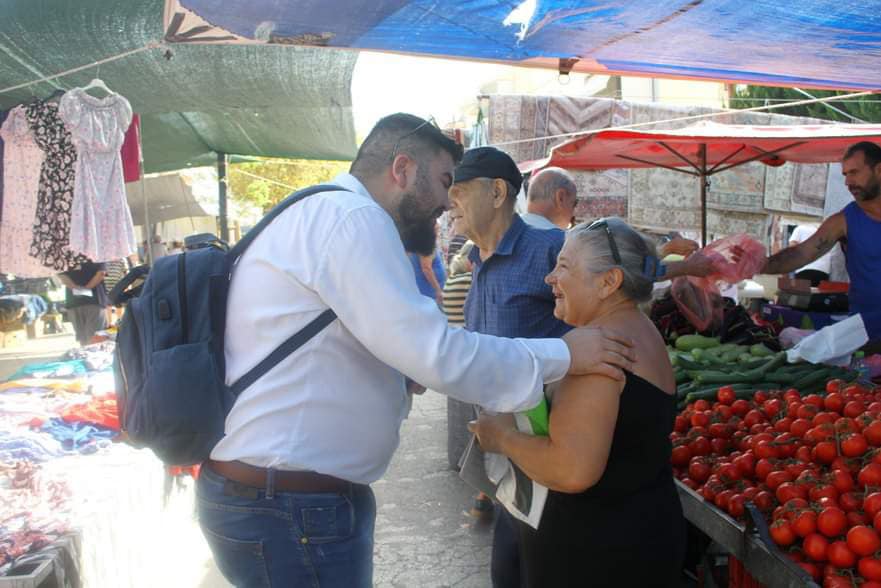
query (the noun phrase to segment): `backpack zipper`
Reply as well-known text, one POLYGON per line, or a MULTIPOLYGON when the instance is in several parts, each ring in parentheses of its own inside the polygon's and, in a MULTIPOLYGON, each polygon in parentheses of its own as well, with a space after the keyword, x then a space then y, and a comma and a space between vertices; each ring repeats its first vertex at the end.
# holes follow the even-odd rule
POLYGON ((185 345, 188 341, 188 331, 187 327, 188 323, 187 309, 186 286, 185 253, 180 253, 178 261, 178 291, 180 307, 181 333, 181 343, 185 345))

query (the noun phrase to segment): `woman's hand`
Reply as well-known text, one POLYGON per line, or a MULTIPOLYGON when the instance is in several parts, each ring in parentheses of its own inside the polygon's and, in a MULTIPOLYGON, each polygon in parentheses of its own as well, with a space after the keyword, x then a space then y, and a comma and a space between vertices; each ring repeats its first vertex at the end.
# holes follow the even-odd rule
POLYGON ((502 448, 502 442, 504 437, 510 433, 517 431, 514 416, 508 413, 495 415, 489 415, 483 412, 477 421, 472 421, 468 423, 468 429, 476 435, 481 448, 484 452, 497 453, 503 453, 502 448))

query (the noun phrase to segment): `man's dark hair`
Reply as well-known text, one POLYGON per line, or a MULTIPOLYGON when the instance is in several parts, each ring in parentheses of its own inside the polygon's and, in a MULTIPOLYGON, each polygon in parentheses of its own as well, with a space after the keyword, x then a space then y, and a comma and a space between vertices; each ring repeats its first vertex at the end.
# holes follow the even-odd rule
POLYGON ((462 159, 463 147, 445 135, 430 121, 405 113, 398 113, 381 118, 371 131, 360 147, 357 155, 350 168, 350 173, 362 177, 370 177, 374 176, 390 165, 395 155, 405 153, 418 161, 423 161, 443 150, 449 153, 455 164, 462 159))
POLYGON ((881 163, 881 146, 873 142, 863 141, 850 146, 847 150, 842 160, 848 159, 852 157, 857 153, 863 153, 865 162, 868 165, 873 168, 879 163, 881 163))

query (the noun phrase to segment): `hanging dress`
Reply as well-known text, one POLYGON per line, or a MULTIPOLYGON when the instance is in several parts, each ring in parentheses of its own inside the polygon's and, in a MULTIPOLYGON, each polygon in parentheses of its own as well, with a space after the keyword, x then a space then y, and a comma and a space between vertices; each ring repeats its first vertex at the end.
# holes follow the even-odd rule
POLYGON ((0 273, 7 273, 26 278, 49 277, 54 272, 41 264, 38 259, 30 255, 30 248, 33 238, 33 226, 36 212, 40 173, 44 158, 43 152, 35 142, 29 127, 24 107, 17 107, 10 112, 0 131, 4 146, 2 222, 0 222, 0 273))
POLYGON ((59 113, 71 132, 78 155, 71 216, 70 249, 97 261, 106 261, 124 258, 136 251, 135 233, 130 210, 126 198, 122 162, 120 151, 132 118, 132 111, 128 101, 119 94, 112 94, 104 98, 93 97, 81 89, 74 89, 65 94, 60 101, 59 113))
POLYGON ((58 114, 58 104, 42 101, 36 101, 26 106, 27 119, 37 145, 43 150, 45 156, 41 167, 36 212, 33 222, 33 238, 29 252, 45 266, 57 272, 72 270, 89 261, 86 257, 69 250, 70 222, 77 154, 69 132, 58 114))

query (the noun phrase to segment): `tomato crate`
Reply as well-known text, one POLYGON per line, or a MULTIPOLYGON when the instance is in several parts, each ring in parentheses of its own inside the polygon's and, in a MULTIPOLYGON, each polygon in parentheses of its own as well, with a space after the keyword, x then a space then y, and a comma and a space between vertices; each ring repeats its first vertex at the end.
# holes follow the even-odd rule
MULTIPOLYGON (((734 571, 739 579, 740 584, 728 584, 733 588, 820 588, 805 571, 783 554, 771 540, 763 516, 750 504, 747 509, 747 525, 742 524, 706 501, 696 492, 675 480, 685 518, 727 552, 731 559, 735 561, 734 571)), ((729 567, 729 582, 732 573, 729 567)))

